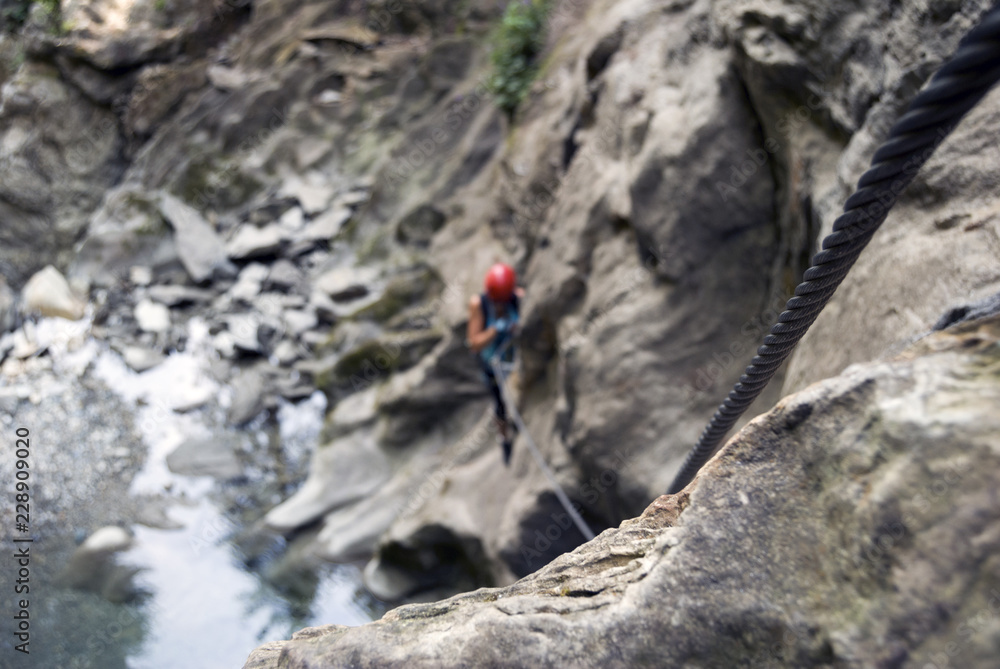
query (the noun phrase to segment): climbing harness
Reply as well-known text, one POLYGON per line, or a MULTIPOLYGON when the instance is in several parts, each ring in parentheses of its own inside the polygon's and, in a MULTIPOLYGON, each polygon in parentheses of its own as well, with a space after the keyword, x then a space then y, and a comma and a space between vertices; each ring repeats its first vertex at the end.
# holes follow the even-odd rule
POLYGON ((1000 78, 1000 3, 996 3, 965 37, 953 57, 937 71, 928 85, 911 103, 907 111, 892 127, 886 140, 874 154, 870 168, 859 180, 856 192, 847 200, 843 214, 837 219, 808 270, 752 361, 704 430, 668 490, 672 494, 684 488, 708 459, 718 450, 721 441, 750 404, 756 399, 824 307, 885 218, 902 191, 945 138, 1000 78))
POLYGON ((596 536, 573 506, 570 500, 556 478, 555 474, 547 464, 545 460, 524 424, 523 420, 516 407, 507 385, 507 377, 512 370, 513 364, 501 362, 502 356, 511 343, 509 339, 490 359, 490 364, 496 377, 507 412, 515 424, 519 432, 524 438, 529 450, 551 485, 558 499, 581 533, 589 541, 596 536))

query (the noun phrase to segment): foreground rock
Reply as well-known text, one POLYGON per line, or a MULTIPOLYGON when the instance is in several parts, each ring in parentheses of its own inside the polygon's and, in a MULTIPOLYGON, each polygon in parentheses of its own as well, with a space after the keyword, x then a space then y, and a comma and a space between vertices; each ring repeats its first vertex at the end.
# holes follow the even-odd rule
POLYGON ((745 428, 680 495, 659 497, 645 512, 509 587, 478 591, 433 604, 402 606, 375 623, 356 628, 332 626, 303 630, 292 640, 263 646, 250 657, 246 668, 501 666, 674 667, 995 666, 1000 620, 1000 510, 995 499, 1000 480, 1000 317, 962 324, 928 337, 892 361, 858 366, 789 398, 745 428))

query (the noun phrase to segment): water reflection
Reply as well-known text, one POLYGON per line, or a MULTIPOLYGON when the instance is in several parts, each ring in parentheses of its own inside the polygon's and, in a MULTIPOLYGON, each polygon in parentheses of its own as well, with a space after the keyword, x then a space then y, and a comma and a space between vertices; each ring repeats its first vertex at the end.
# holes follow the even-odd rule
MULTIPOLYGON (((326 403, 321 393, 296 404, 282 400, 271 423, 263 415, 240 430, 225 426, 225 403, 231 390, 213 380, 195 322, 186 352, 174 352, 158 367, 137 375, 106 345, 89 338, 78 322, 70 338, 85 338, 71 345, 50 344, 46 356, 53 362, 9 382, 25 398, 13 418, 32 427, 38 480, 37 560, 33 566, 31 655, 17 666, 77 669, 179 669, 241 666, 253 648, 265 641, 286 638, 303 626, 332 623, 360 624, 383 614, 385 607, 362 590, 359 567, 328 565, 308 554, 305 533, 290 541, 264 528, 261 519, 270 507, 286 498, 306 477, 309 455, 317 443, 326 403), (105 524, 128 528, 134 536, 132 547, 111 557, 122 573, 136 572, 127 603, 113 603, 99 594, 60 586, 58 579, 79 543, 105 524), (230 449, 236 467, 225 477, 179 475, 166 464, 171 451, 196 439, 230 449)), ((0 641, 0 661, 16 656, 7 639, 0 641)), ((42 334, 66 326, 46 318, 38 326, 42 334)))

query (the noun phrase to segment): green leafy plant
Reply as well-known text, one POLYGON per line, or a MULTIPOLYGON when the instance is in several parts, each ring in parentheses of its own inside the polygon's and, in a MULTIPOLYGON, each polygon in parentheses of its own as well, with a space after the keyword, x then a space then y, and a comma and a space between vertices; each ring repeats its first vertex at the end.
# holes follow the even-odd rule
POLYGON ((49 31, 57 34, 64 31, 64 26, 60 20, 61 16, 61 0, 35 0, 35 3, 43 7, 49 31))
POLYGON ((61 13, 60 0, 13 0, 6 2, 0 10, 0 29, 6 32, 12 33, 24 26, 29 16, 32 5, 39 5, 44 9, 44 13, 50 26, 58 27, 61 13))
POLYGON ((27 19, 31 4, 31 0, 19 0, 17 1, 4 3, 0 10, 0 22, 5 32, 13 32, 24 24, 27 19))
POLYGON ((494 35, 494 45, 491 58, 493 71, 489 79, 489 86, 497 105, 511 117, 527 93, 537 73, 538 67, 537 58, 544 44, 550 0, 514 0, 508 4, 500 24, 494 35))

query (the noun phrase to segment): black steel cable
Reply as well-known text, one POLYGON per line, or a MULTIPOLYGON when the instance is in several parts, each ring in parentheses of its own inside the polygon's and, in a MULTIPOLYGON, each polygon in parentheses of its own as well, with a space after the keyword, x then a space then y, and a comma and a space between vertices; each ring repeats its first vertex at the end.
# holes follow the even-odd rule
POLYGON ((907 111, 892 127, 886 140, 873 156, 871 167, 859 180, 856 192, 846 201, 844 213, 834 222, 833 232, 824 239, 821 251, 813 257, 813 266, 808 270, 751 363, 708 424, 669 488, 668 493, 676 493, 685 487, 704 464, 718 449, 722 440, 746 409, 758 396, 817 317, 885 218, 901 192, 944 139, 1000 78, 1000 3, 996 3, 963 39, 953 57, 938 70, 924 89, 914 98, 907 111))
POLYGON ((489 362, 501 392, 501 398, 508 414, 514 422, 519 432, 524 438, 528 449, 548 480, 557 498, 582 535, 589 541, 596 536, 584 519, 576 509, 560 484, 555 473, 547 464, 540 450, 530 434, 516 406, 507 384, 507 377, 500 362, 505 352, 512 345, 513 339, 509 339, 494 353, 489 362))

